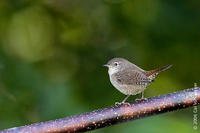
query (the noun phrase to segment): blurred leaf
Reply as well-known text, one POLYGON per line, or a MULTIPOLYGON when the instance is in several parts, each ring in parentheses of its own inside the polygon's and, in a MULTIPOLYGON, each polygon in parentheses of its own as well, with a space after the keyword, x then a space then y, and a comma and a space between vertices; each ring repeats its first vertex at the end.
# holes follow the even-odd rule
POLYGON ((30 7, 15 13, 12 18, 11 21, 10 26, 8 29, 8 35, 7 40, 5 46, 4 46, 7 53, 13 55, 13 54, 17 56, 26 61, 31 62, 37 61, 43 59, 47 57, 51 54, 51 46, 53 43, 53 24, 51 18, 43 9, 36 7, 30 7))

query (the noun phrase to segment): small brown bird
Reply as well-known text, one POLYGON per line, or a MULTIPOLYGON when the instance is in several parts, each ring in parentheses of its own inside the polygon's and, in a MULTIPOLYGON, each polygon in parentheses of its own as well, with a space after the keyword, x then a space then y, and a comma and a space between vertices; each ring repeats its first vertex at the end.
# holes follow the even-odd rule
POLYGON ((135 95, 141 93, 142 93, 142 95, 141 99, 144 99, 144 91, 146 88, 154 79, 159 72, 169 69, 172 65, 167 65, 163 67, 156 69, 148 71, 146 71, 140 68, 134 64, 125 59, 121 58, 114 58, 107 62, 107 64, 103 65, 109 68, 108 72, 109 74, 110 80, 113 86, 117 89, 122 93, 126 95, 127 95, 123 101, 120 103, 125 103, 125 102, 128 98, 131 95, 135 95))

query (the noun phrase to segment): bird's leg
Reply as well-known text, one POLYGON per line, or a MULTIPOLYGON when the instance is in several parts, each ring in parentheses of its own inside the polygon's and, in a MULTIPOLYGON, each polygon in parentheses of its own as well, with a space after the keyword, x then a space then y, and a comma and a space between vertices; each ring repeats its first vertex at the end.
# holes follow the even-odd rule
POLYGON ((144 91, 142 91, 142 95, 141 98, 135 100, 138 101, 142 100, 146 100, 148 99, 144 97, 144 91))
POLYGON ((142 95, 141 99, 144 99, 144 91, 142 91, 142 95))
POLYGON ((126 103, 126 101, 129 97, 131 95, 127 95, 123 100, 123 101, 119 103, 120 102, 116 102, 115 105, 128 104, 130 103, 126 103))
POLYGON ((122 103, 126 103, 125 102, 129 97, 131 95, 127 95, 122 102, 122 103))

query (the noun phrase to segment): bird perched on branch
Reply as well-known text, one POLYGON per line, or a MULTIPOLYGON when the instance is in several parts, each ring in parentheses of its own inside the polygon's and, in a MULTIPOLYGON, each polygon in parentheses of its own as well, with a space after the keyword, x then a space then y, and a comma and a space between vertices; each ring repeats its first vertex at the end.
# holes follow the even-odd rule
POLYGON ((111 82, 114 87, 122 93, 126 95, 127 95, 123 101, 120 103, 125 103, 129 96, 131 95, 135 95, 141 93, 142 93, 142 95, 141 99, 144 99, 144 90, 145 90, 147 86, 151 84, 156 76, 157 74, 158 76, 159 72, 169 69, 172 65, 167 65, 160 68, 154 69, 155 70, 146 71, 142 69, 134 64, 125 59, 121 58, 113 58, 106 64, 103 66, 109 67, 108 72, 110 79, 111 82))

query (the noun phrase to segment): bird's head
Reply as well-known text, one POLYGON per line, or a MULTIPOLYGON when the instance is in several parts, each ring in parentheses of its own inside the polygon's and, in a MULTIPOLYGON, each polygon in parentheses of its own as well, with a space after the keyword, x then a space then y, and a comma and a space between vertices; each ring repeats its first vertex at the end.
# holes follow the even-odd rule
POLYGON ((112 74, 123 70, 131 66, 132 66, 132 62, 131 64, 128 60, 121 58, 114 58, 110 60, 106 63, 108 64, 103 65, 109 68, 109 74, 112 74))

